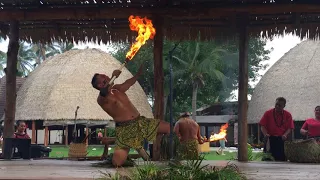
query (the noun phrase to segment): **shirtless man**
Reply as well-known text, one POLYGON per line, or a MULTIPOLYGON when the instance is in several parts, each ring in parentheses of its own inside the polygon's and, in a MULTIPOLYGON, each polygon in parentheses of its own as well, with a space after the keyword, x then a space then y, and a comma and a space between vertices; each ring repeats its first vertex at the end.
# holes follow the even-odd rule
POLYGON ((174 130, 174 131, 179 138, 180 142, 180 145, 178 149, 180 158, 185 159, 194 159, 198 158, 199 154, 198 148, 198 144, 203 144, 203 141, 200 134, 200 128, 198 124, 192 119, 190 117, 190 113, 186 112, 180 118, 175 125, 174 130))
MULTIPOLYGON (((160 120, 148 118, 141 116, 138 111, 131 102, 125 92, 135 83, 142 72, 142 66, 141 65, 138 73, 133 77, 127 80, 123 83, 114 85, 115 84, 108 85, 112 77, 117 77, 121 74, 121 70, 115 70, 112 74, 111 78, 103 74, 96 73, 93 77, 91 82, 93 87, 100 91, 97 101, 101 108, 112 117, 116 124, 116 129, 115 127, 116 135, 116 146, 113 157, 112 162, 114 166, 119 166, 123 165, 127 158, 130 148, 136 149, 140 154, 145 152, 143 148, 143 140, 146 139, 149 141, 154 141, 157 134, 168 134, 170 127, 169 123, 160 120)), ((145 155, 141 155, 146 159, 145 155)))

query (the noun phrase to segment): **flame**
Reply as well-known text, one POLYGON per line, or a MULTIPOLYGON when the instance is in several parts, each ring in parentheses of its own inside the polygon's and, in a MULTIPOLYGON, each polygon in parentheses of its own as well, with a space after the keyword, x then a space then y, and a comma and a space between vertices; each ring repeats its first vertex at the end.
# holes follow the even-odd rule
POLYGON ((132 14, 129 18, 130 25, 129 25, 131 30, 133 31, 137 31, 138 33, 138 37, 137 35, 136 41, 131 47, 129 51, 126 55, 126 58, 130 60, 132 59, 141 47, 141 46, 145 44, 145 43, 149 38, 152 39, 153 39, 156 32, 155 28, 153 26, 152 21, 146 18, 141 18, 138 16, 134 17, 132 14))
POLYGON ((215 134, 211 135, 209 141, 215 141, 220 140, 225 138, 227 134, 228 123, 224 124, 223 126, 221 126, 219 134, 215 134))

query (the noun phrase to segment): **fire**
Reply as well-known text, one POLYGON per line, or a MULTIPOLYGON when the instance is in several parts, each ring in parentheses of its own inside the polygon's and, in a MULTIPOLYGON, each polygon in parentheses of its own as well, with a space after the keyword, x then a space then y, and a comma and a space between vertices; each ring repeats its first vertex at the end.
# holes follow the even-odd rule
POLYGON ((227 133, 228 123, 224 124, 223 126, 221 126, 219 134, 215 134, 211 135, 209 141, 215 141, 220 140, 226 137, 227 133))
POLYGON ((130 25, 129 25, 131 30, 133 31, 137 31, 138 33, 138 37, 137 35, 136 41, 131 47, 129 51, 126 55, 126 58, 130 60, 132 59, 141 47, 141 46, 145 44, 145 43, 149 38, 152 39, 153 39, 156 32, 155 28, 153 26, 152 21, 146 18, 141 18, 138 16, 134 17, 132 14, 129 18, 130 25))

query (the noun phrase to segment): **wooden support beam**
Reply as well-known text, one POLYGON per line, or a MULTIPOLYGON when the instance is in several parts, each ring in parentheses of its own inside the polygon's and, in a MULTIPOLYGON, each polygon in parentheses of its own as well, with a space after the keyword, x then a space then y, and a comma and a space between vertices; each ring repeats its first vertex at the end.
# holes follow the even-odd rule
POLYGON ((260 133, 261 129, 260 131, 260 126, 261 125, 257 124, 257 129, 258 139, 258 143, 260 143, 260 137, 261 137, 260 133))
POLYGON ((36 142, 36 124, 35 120, 32 120, 32 136, 31 143, 35 144, 36 142))
POLYGON ((107 137, 107 127, 105 127, 104 130, 104 137, 107 137))
POLYGON ((13 137, 14 131, 15 116, 16 100, 16 78, 17 64, 19 45, 19 22, 17 21, 10 21, 9 40, 9 42, 7 54, 7 62, 6 85, 6 92, 5 113, 4 130, 3 134, 4 140, 3 144, 4 154, 4 159, 11 159, 12 152, 12 148, 10 147, 6 147, 6 139, 4 138, 9 138, 13 137))
POLYGON ((66 125, 65 130, 65 144, 67 147, 69 143, 68 142, 68 125, 66 125))
POLYGON ((248 101, 247 97, 248 93, 248 51, 249 37, 247 23, 248 25, 248 14, 241 14, 238 22, 239 38, 239 80, 238 103, 238 124, 239 128, 238 135, 239 146, 238 147, 238 160, 241 161, 248 161, 247 147, 248 133, 247 119, 248 101))
POLYGON ((48 126, 46 126, 45 129, 44 142, 44 146, 48 146, 49 142, 49 133, 48 126))
POLYGON ((89 143, 89 139, 88 134, 89 136, 89 129, 87 125, 86 128, 86 136, 84 137, 88 137, 86 139, 86 145, 90 144, 89 143))
MULTIPOLYGON (((159 119, 163 120, 164 118, 164 86, 163 82, 164 82, 163 61, 163 54, 162 56, 163 50, 163 18, 161 17, 156 16, 153 21, 156 29, 156 34, 154 38, 154 47, 153 51, 154 55, 154 96, 155 100, 154 105, 154 118, 159 119)), ((153 160, 156 160, 155 161, 160 159, 160 147, 161 135, 157 135, 157 138, 155 142, 153 142, 153 160)))
POLYGON ((165 17, 194 17, 219 18, 223 16, 230 16, 230 14, 243 13, 247 13, 252 15, 263 14, 261 15, 268 14, 301 13, 315 13, 320 12, 320 4, 269 4, 253 5, 218 7, 211 7, 207 5, 195 5, 192 7, 172 7, 142 8, 122 7, 124 8, 109 7, 99 8, 81 7, 71 8, 73 7, 65 8, 36 8, 31 10, 23 9, 4 9, 0 11, 0 21, 10 21, 11 19, 15 19, 21 21, 46 20, 55 20, 66 19, 70 20, 79 19, 90 19, 123 18, 127 19, 132 14, 143 16, 151 16, 155 14, 165 17))

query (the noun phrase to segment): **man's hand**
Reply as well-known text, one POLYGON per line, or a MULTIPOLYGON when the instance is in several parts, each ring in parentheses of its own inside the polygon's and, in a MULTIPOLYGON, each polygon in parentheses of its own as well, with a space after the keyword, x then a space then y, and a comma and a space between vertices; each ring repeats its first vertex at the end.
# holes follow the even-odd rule
POLYGON ((112 77, 116 76, 114 77, 118 78, 121 73, 121 71, 119 70, 114 70, 112 74, 112 77))
POLYGON ((282 135, 282 139, 284 142, 287 138, 287 137, 284 133, 284 135, 282 135))
POLYGON ((200 144, 204 144, 204 142, 205 141, 201 140, 197 142, 200 144))

